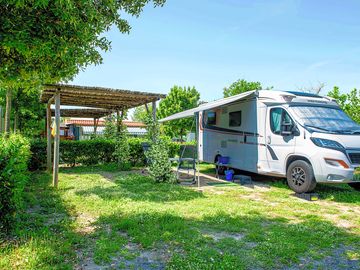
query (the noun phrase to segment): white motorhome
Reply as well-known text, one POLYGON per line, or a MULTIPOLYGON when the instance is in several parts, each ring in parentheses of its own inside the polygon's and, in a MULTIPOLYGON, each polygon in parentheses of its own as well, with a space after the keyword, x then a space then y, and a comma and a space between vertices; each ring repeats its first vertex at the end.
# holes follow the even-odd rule
POLYGON ((312 191, 318 183, 347 183, 356 189, 360 191, 360 175, 355 173, 356 168, 360 166, 360 126, 349 118, 332 98, 307 93, 265 90, 248 92, 204 104, 196 108, 175 114, 159 121, 163 122, 188 117, 195 116, 197 125, 198 157, 200 161, 216 163, 222 155, 230 158, 229 167, 260 174, 281 177, 286 177, 290 188, 299 193, 312 191))

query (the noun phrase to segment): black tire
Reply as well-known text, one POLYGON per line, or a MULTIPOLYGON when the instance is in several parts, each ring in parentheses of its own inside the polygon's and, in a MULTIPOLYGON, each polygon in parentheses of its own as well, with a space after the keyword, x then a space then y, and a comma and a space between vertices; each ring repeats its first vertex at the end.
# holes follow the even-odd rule
POLYGON ((310 192, 314 190, 316 186, 316 181, 313 170, 312 165, 307 162, 303 160, 297 160, 292 162, 289 166, 287 170, 287 181, 290 188, 297 193, 303 193, 310 192))
POLYGON ((355 190, 360 191, 360 182, 356 182, 358 183, 349 183, 348 185, 355 189, 355 190))

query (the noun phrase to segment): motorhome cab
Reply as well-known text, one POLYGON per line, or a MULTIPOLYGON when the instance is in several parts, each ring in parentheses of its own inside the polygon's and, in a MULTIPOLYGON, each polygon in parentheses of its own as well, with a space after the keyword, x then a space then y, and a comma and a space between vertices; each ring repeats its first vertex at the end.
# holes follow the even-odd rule
POLYGON ((204 104, 194 109, 179 113, 161 120, 167 121, 196 115, 197 120, 198 156, 201 161, 216 163, 220 156, 226 156, 231 157, 229 167, 260 174, 282 177, 286 177, 290 188, 296 192, 308 192, 314 189, 317 183, 346 183, 359 190, 360 186, 360 175, 355 173, 356 168, 360 166, 360 126, 349 118, 339 107, 335 101, 327 97, 305 93, 265 90, 246 92, 246 93, 204 104))

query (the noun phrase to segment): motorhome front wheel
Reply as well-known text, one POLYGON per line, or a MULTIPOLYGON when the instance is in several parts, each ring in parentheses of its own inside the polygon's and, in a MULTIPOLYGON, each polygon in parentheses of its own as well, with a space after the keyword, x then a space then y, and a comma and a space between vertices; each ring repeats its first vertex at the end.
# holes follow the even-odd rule
POLYGON ((303 193, 313 191, 316 185, 316 182, 313 171, 312 166, 307 162, 303 160, 296 160, 290 164, 287 170, 287 181, 290 188, 294 191, 298 193, 303 193))

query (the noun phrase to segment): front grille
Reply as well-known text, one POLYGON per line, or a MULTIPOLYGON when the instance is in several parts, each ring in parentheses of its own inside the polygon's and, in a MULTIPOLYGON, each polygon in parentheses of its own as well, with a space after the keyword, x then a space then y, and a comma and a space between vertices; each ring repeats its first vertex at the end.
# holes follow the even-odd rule
POLYGON ((349 153, 349 157, 351 161, 351 163, 356 164, 360 164, 360 153, 349 153))

